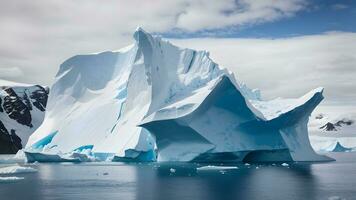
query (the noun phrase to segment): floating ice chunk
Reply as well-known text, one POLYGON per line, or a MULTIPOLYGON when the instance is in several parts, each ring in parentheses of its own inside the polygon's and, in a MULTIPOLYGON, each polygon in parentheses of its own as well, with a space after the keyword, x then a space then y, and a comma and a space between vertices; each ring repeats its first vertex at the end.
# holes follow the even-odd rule
POLYGON ((25 154, 23 150, 19 150, 15 155, 13 158, 13 159, 18 160, 23 160, 23 162, 26 158, 25 154))
POLYGON ((170 168, 170 171, 171 173, 175 173, 176 171, 176 169, 172 168, 170 168))
POLYGON ((250 166, 250 164, 249 163, 245 163, 245 166, 250 166))
POLYGON ((9 174, 13 174, 26 173, 30 173, 37 172, 37 169, 36 169, 29 167, 24 167, 17 165, 13 166, 12 166, 0 168, 0 175, 9 174))
POLYGON ((289 165, 290 164, 284 163, 282 163, 281 166, 288 167, 289 165))
POLYGON ((15 164, 22 161, 17 159, 16 159, 9 157, 11 158, 1 158, 0 160, 0 164, 15 164))
POLYGON ((0 177, 0 183, 5 183, 16 182, 20 180, 22 180, 25 178, 23 177, 0 177))
POLYGON ((229 170, 238 169, 238 167, 236 166, 217 166, 207 165, 209 166, 205 166, 197 168, 198 171, 209 170, 220 170, 218 171, 225 170, 229 170))

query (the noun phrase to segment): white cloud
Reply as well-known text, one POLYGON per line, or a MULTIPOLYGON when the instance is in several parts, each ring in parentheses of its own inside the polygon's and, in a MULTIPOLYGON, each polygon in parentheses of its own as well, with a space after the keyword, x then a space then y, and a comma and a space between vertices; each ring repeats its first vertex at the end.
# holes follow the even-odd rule
POLYGON ((18 78, 22 76, 23 76, 23 72, 17 67, 0 67, 0 76, 6 78, 18 78))
POLYGON ((209 51, 212 58, 218 63, 225 66, 236 74, 238 79, 245 82, 251 87, 261 89, 263 95, 267 98, 274 98, 279 96, 296 97, 302 95, 312 89, 321 86, 325 87, 326 102, 331 103, 335 102, 342 103, 356 104, 356 33, 335 33, 337 32, 320 35, 308 36, 280 39, 218 39, 214 38, 174 40, 177 45, 199 49, 205 49, 209 51))
POLYGON ((238 1, 232 0, 214 1, 214 2, 203 0, 196 1, 193 1, 187 6, 185 10, 179 17, 177 23, 177 27, 190 31, 195 31, 203 29, 213 29, 235 25, 246 25, 267 22, 273 21, 284 17, 288 17, 305 8, 306 4, 304 0, 291 0, 287 1, 283 0, 266 0, 262 1, 258 0, 242 0, 238 1))
POLYGON ((294 13, 301 9, 303 4, 301 0, 286 1, 282 0, 251 1, 243 0, 239 1, 229 0, 208 1, 202 0, 149 0, 145 1, 137 0, 104 0, 90 0, 61 1, 55 0, 33 0, 29 1, 15 0, 8 1, 0 0, 0 66, 19 66, 26 76, 21 76, 21 81, 48 84, 52 81, 60 63, 72 55, 115 49, 128 44, 132 41, 131 34, 138 25, 142 26, 150 32, 162 32, 169 31, 175 28, 181 28, 189 31, 210 28, 220 28, 232 25, 250 24, 274 20, 294 13), (202 6, 199 10, 197 6, 202 6))
MULTIPOLYGON (((13 69, 0 74, 0 79, 4 78, 21 82, 36 83, 50 85, 59 65, 66 59, 74 55, 116 49, 120 48, 132 42, 131 34, 139 24, 147 30, 153 32, 163 32, 178 28, 188 31, 192 31, 208 29, 217 29, 234 25, 240 26, 268 22, 291 16, 307 6, 304 0, 274 0, 254 1, 242 0, 238 1, 228 0, 209 1, 205 0, 174 0, 170 1, 162 0, 143 1, 139 0, 108 0, 104 2, 100 0, 89 1, 85 0, 68 1, 48 0, 36 0, 28 1, 14 0, 8 1, 0 0, 0 66, 17 66, 20 73, 13 69)), ((180 44, 200 49, 207 49, 211 51, 211 56, 221 63, 236 72, 239 78, 251 86, 261 88, 266 97, 301 95, 308 90, 320 85, 325 86, 328 99, 348 101, 355 99, 355 57, 356 53, 355 34, 341 33, 331 33, 326 35, 322 35, 271 40, 267 39, 216 39, 210 38, 175 41, 180 44)))
POLYGON ((332 9, 337 10, 343 10, 349 8, 349 6, 345 4, 333 4, 331 7, 332 9))

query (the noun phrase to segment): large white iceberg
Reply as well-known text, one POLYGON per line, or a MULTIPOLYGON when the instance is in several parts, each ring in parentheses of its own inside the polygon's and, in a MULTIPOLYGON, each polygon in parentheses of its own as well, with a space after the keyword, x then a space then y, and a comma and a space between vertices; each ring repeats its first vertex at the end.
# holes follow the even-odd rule
POLYGON ((309 115, 322 99, 322 88, 315 89, 299 99, 278 99, 271 101, 262 101, 258 90, 250 90, 243 84, 238 83, 230 72, 221 68, 209 58, 209 52, 180 48, 158 37, 153 36, 138 28, 134 34, 135 43, 123 49, 94 54, 73 56, 61 65, 50 93, 44 122, 30 138, 26 148, 27 155, 40 153, 42 160, 44 155, 63 154, 85 151, 98 159, 105 160, 109 158, 120 161, 234 161, 320 161, 329 159, 314 152, 309 142, 307 127, 309 115))

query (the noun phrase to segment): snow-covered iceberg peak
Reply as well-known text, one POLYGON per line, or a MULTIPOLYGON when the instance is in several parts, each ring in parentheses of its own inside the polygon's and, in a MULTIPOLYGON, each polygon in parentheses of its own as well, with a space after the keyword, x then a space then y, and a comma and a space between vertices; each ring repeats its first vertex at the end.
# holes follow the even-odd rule
POLYGON ((189 49, 181 49, 158 37, 154 37, 138 27, 133 36, 135 40, 134 44, 119 50, 86 55, 78 55, 66 60, 60 67, 48 99, 47 113, 43 124, 30 139, 27 145, 28 151, 45 151, 51 153, 70 152, 82 146, 92 145, 92 152, 99 154, 125 156, 125 151, 131 149, 141 152, 147 152, 154 149, 155 142, 147 131, 137 126, 145 117, 158 110, 192 95, 194 91, 207 85, 226 72, 222 70, 209 58, 209 54, 205 51, 197 51, 189 49), (49 144, 43 144, 41 149, 35 148, 37 142, 52 135, 51 140, 45 140, 49 144), (54 137, 52 133, 56 133, 54 137))
MULTIPOLYGON (((73 153, 79 154, 84 152, 99 159, 128 160, 154 161, 157 155, 159 160, 166 161, 214 160, 214 158, 234 158, 238 160, 252 152, 260 152, 270 158, 281 157, 302 160, 317 159, 311 148, 306 150, 309 156, 304 158, 288 150, 299 151, 302 145, 309 144, 306 130, 302 128, 292 129, 301 121, 306 124, 305 119, 323 96, 319 96, 311 102, 307 103, 314 95, 303 102, 286 102, 290 105, 280 114, 272 108, 272 116, 257 108, 271 105, 267 102, 261 102, 259 91, 248 89, 246 85, 238 83, 230 72, 220 67, 210 59, 208 52, 180 48, 156 36, 152 36, 139 27, 133 35, 134 44, 119 50, 86 55, 80 55, 70 58, 61 65, 49 96, 47 111, 43 124, 31 137, 26 147, 26 155, 30 155, 32 160, 36 160, 36 155, 41 155, 41 161, 52 158, 54 154, 65 157, 73 153), (299 139, 293 135, 302 135, 300 145, 285 141, 299 139), (293 123, 286 123, 288 116, 293 119, 293 123), (270 130, 263 133, 257 133, 261 130, 270 130), (294 108, 303 110, 297 112, 294 108)), ((256 158, 254 154, 248 158, 256 158)))

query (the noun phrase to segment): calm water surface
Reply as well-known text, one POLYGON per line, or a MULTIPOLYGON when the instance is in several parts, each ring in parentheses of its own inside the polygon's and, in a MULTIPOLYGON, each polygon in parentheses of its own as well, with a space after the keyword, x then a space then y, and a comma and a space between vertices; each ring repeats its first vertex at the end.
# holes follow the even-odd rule
MULTIPOLYGON (((240 169, 203 171, 195 169, 205 164, 159 163, 141 164, 105 163, 59 164, 33 164, 28 166, 38 169, 38 173, 18 174, 13 176, 25 177, 25 179, 14 183, 0 183, 0 200, 35 200, 60 199, 66 200, 97 199, 108 200, 112 199, 123 200, 129 200, 133 199, 142 200, 156 199, 161 200, 196 200, 200 199, 209 200, 234 200, 243 199, 252 200, 305 199, 309 200, 316 199, 356 199, 356 153, 334 153, 330 155, 338 161, 325 163, 293 163, 288 167, 268 165, 253 165, 247 166, 240 164, 236 164, 240 169)), ((0 162, 0 168, 9 165, 0 162)))

